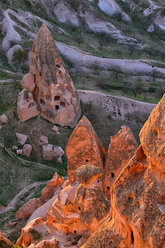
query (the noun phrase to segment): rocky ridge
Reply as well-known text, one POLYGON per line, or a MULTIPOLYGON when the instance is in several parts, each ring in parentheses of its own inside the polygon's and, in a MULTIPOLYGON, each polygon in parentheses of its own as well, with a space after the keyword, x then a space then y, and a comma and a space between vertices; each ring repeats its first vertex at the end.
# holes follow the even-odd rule
MULTIPOLYGON (((139 134, 141 143, 138 149, 134 138, 127 127, 123 127, 119 132, 114 139, 121 135, 130 145, 130 147, 123 142, 126 146, 128 150, 128 158, 122 145, 118 162, 118 175, 114 181, 110 186, 110 211, 109 208, 109 202, 103 192, 105 178, 108 174, 113 172, 112 168, 103 166, 103 171, 99 168, 99 164, 91 165, 89 160, 86 165, 80 165, 74 172, 74 178, 65 181, 61 188, 55 192, 55 197, 52 205, 47 211, 46 219, 42 219, 39 215, 36 220, 31 220, 22 231, 22 235, 16 243, 24 246, 33 247, 44 247, 42 243, 48 244, 54 244, 54 248, 60 245, 67 245, 67 247, 100 247, 111 245, 113 247, 134 247, 138 248, 147 247, 163 247, 164 237, 163 227, 164 215, 164 160, 165 156, 164 151, 164 128, 165 95, 152 112, 149 118, 139 134), (39 232, 40 236, 38 241, 35 241, 32 233, 39 232), (126 156, 123 166, 121 163, 123 156, 126 156), (63 243, 59 237, 63 232, 63 243), (65 237, 69 235, 69 240, 65 237), (49 235, 45 235, 48 231, 49 235), (106 169, 104 174, 104 168, 106 169)), ((109 165, 108 161, 113 158, 110 152, 113 152, 112 146, 116 145, 120 146, 120 141, 110 145, 105 164, 109 165)), ((81 119, 79 126, 83 123, 81 119)), ((70 137, 74 140, 74 135, 70 137)))

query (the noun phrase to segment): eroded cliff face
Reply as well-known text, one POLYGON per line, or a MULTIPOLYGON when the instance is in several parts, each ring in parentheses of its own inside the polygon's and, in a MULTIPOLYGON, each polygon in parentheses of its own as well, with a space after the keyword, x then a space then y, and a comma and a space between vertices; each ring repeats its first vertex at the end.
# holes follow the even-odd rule
MULTIPOLYGON (((22 86, 27 92, 31 92, 35 101, 37 104, 39 112, 31 115, 31 111, 27 112, 27 108, 33 107, 27 104, 26 109, 23 108, 20 100, 18 101, 17 108, 18 115, 20 120, 24 121, 34 116, 40 112, 41 116, 50 121, 54 123, 58 124, 62 126, 69 126, 74 127, 77 123, 80 116, 80 104, 77 92, 60 56, 58 52, 52 36, 48 28, 43 24, 39 31, 35 36, 31 52, 31 62, 29 68, 29 73, 25 75, 22 81, 22 86)), ((28 102, 29 98, 23 99, 28 102)))
POLYGON ((103 176, 103 185, 104 191, 108 199, 110 198, 110 189, 111 187, 122 170, 128 163, 131 158, 135 153, 138 147, 137 143, 132 132, 131 131, 129 127, 123 126, 122 126, 118 133, 113 136, 110 140, 110 144, 106 156, 104 169, 103 176))
POLYGON ((111 189, 111 212, 109 217, 95 233, 91 236, 83 247, 83 248, 94 247, 109 247, 132 248, 132 247, 139 248, 160 248, 165 246, 165 193, 165 172, 164 168, 165 162, 165 94, 159 103, 156 107, 155 107, 140 133, 140 140, 141 144, 136 153, 117 179, 111 189))
POLYGON ((55 199, 52 205, 48 210, 45 218, 39 217, 31 221, 22 229, 22 233, 20 238, 18 239, 17 244, 26 247, 44 248, 51 247, 67 247, 80 247, 95 230, 99 227, 101 222, 109 212, 109 202, 104 195, 99 183, 97 179, 100 175, 101 170, 95 166, 91 165, 87 165, 79 167, 75 172, 76 181, 72 183, 68 180, 64 182, 59 191, 55 195, 55 199))
MULTIPOLYGON (((89 163, 83 164, 77 159, 82 156, 76 149, 76 143, 79 150, 82 144, 83 151, 86 151, 87 145, 84 146, 84 139, 78 139, 85 135, 86 139, 91 138, 96 149, 92 151, 92 156, 96 156, 102 147, 91 126, 87 119, 83 117, 71 136, 71 141, 69 148, 75 156, 68 157, 68 161, 72 159, 76 162, 73 167, 68 167, 68 171, 69 179, 60 184, 53 197, 53 204, 47 209, 45 204, 46 213, 44 217, 38 216, 29 222, 22 230, 21 236, 16 243, 29 248, 65 247, 100 248, 104 247, 119 248, 163 248, 165 244, 165 172, 164 168, 165 160, 165 95, 154 109, 141 131, 139 136, 141 144, 136 151, 137 145, 133 135, 128 127, 123 127, 114 137, 111 141, 106 161, 107 166, 98 166, 100 160, 94 165, 89 163), (105 177, 114 172, 113 165, 116 165, 116 178, 110 186, 110 201, 106 198, 107 192, 103 190, 105 182, 105 177), (115 151, 121 153, 116 156, 116 160, 112 160, 115 155, 115 151), (122 155, 124 161, 122 164, 122 155), (35 240, 36 234, 38 238, 35 240), (133 156, 130 160, 131 154, 133 156)), ((91 151, 91 146, 89 146, 87 152, 91 151)), ((83 153, 83 159, 87 159, 83 153)))

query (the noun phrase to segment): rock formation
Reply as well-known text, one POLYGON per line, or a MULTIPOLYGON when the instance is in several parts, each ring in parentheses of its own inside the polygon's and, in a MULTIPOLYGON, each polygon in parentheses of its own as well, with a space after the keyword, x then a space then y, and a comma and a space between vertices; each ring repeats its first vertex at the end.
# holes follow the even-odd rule
POLYGON ((106 155, 104 171, 103 178, 103 187, 107 197, 109 198, 110 194, 110 189, 112 185, 122 170, 128 163, 130 159, 135 153, 138 147, 138 146, 133 134, 129 128, 125 126, 122 126, 118 133, 111 137, 111 140, 108 151, 106 155))
POLYGON ((105 157, 105 150, 95 131, 92 126, 89 120, 84 116, 80 121, 74 130, 67 144, 65 153, 66 153, 68 161, 67 169, 68 171, 68 175, 70 180, 74 180, 74 171, 79 167, 82 165, 86 164, 90 164, 95 165, 100 168, 103 169, 103 165, 105 157))
MULTIPOLYGON (((44 23, 34 38, 31 54, 31 62, 29 68, 29 73, 25 75, 22 81, 22 86, 27 90, 31 92, 33 96, 42 117, 54 123, 58 124, 62 126, 67 126, 74 127, 77 123, 80 116, 80 104, 77 92, 70 77, 58 52, 55 43, 51 34, 44 23)), ((23 117, 28 110, 31 106, 26 103, 22 104, 20 102, 21 95, 18 101, 18 115, 20 120, 24 121, 36 115, 33 114, 26 114, 26 118, 23 117), (22 107, 22 113, 20 109, 22 105, 27 105, 24 107, 22 107)))
POLYGON ((87 165, 78 168, 75 172, 78 180, 71 184, 68 180, 64 183, 55 200, 51 208, 48 210, 45 222, 41 217, 39 217, 29 222, 22 230, 21 236, 17 242, 18 245, 34 247, 42 247, 43 241, 50 243, 52 239, 54 240, 53 247, 56 247, 57 242, 62 243, 64 246, 61 247, 69 247, 73 245, 78 245, 77 247, 80 247, 82 242, 85 242, 88 237, 92 233, 97 229, 104 217, 108 214, 109 210, 109 202, 104 196, 103 192, 96 181, 97 175, 98 177, 101 171, 102 170, 95 166, 91 165, 87 165), (34 237, 33 233, 39 233, 37 243, 34 237), (70 235, 70 239, 72 244, 66 246, 66 244, 69 240, 68 239, 68 235, 70 235), (63 234, 61 241, 60 235, 63 234), (78 242, 81 238, 81 242, 78 244, 78 242))
POLYGON ((139 136, 141 144, 137 151, 126 167, 124 169, 113 185, 111 191, 111 213, 109 217, 97 231, 91 236, 83 247, 84 248, 116 247, 123 248, 163 248, 165 244, 165 175, 165 95, 154 109, 141 131, 139 136))
POLYGON ((19 93, 19 95, 17 103, 17 113, 20 121, 23 122, 29 119, 38 115, 39 113, 39 111, 36 102, 34 100, 32 93, 24 89, 19 93))
POLYGON ((6 238, 2 236, 1 231, 0 232, 0 247, 5 248, 12 248, 13 247, 13 243, 9 240, 6 238))
POLYGON ((64 179, 56 173, 55 174, 54 176, 43 189, 41 193, 41 195, 40 199, 42 202, 46 202, 47 201, 51 198, 52 198, 57 188, 63 183, 64 179))
POLYGON ((31 216, 34 211, 41 206, 41 202, 40 199, 36 198, 32 198, 34 199, 31 199, 25 204, 20 208, 18 210, 16 213, 16 218, 17 220, 21 219, 25 219, 31 216))
POLYGON ((30 157, 31 155, 32 149, 32 145, 29 144, 25 144, 23 147, 23 155, 27 157, 30 157))

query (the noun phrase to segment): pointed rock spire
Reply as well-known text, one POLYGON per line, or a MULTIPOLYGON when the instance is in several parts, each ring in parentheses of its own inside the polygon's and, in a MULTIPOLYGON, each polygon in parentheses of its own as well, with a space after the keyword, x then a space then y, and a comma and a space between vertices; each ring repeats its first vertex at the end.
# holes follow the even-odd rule
POLYGON ((165 93, 164 95, 160 101, 153 110, 150 115, 150 116, 144 125, 139 135, 140 141, 145 154, 152 165, 156 167, 156 168, 160 173, 164 173, 165 171, 165 93))
POLYGON ((133 134, 130 129, 129 127, 123 126, 122 126, 118 133, 111 137, 111 140, 108 151, 106 155, 104 172, 103 177, 103 185, 104 191, 107 197, 109 198, 110 194, 110 189, 115 180, 120 173, 122 169, 126 166, 131 157, 135 154, 136 151, 138 146, 133 134))
POLYGON ((89 120, 84 116, 82 118, 74 130, 70 138, 66 147, 66 153, 68 160, 68 175, 70 180, 74 180, 74 171, 79 167, 85 164, 90 164, 95 165, 100 168, 103 169, 103 165, 105 156, 105 150, 95 131, 92 126, 89 120))
POLYGON ((42 116, 53 123, 58 124, 62 126, 67 126, 74 127, 77 123, 80 116, 80 104, 77 92, 61 58, 58 52, 53 38, 49 30, 44 23, 34 38, 31 54, 31 62, 29 68, 29 73, 25 75, 22 81, 22 86, 27 90, 31 91, 37 104, 39 109, 42 116))

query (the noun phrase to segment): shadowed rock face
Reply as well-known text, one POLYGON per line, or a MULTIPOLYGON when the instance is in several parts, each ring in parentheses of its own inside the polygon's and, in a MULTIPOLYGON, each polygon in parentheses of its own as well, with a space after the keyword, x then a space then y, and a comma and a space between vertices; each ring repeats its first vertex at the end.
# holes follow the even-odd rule
POLYGON ((138 147, 138 146, 133 134, 129 128, 125 126, 122 126, 121 130, 111 138, 111 140, 108 151, 106 155, 105 166, 103 176, 103 184, 104 192, 109 199, 110 195, 110 189, 116 179, 122 170, 128 163, 130 159, 135 153, 138 147))
POLYGON ((22 81, 22 86, 27 90, 31 91, 40 111, 41 115, 46 119, 54 123, 58 124, 62 126, 69 126, 74 127, 77 123, 80 116, 80 105, 77 93, 75 89, 72 81, 57 50, 52 35, 44 23, 34 38, 31 54, 31 62, 29 68, 29 73, 25 75, 22 81))
POLYGON ((162 248, 165 244, 165 190, 165 172, 164 168, 165 162, 165 95, 154 109, 151 114, 140 133, 140 140, 141 144, 134 156, 116 180, 111 189, 111 215, 95 233, 91 236, 83 247, 84 248, 95 247, 99 248, 104 247, 109 247, 130 248, 162 248))
POLYGON ((74 171, 79 167, 82 165, 86 164, 90 164, 95 165, 100 168, 103 169, 103 165, 105 156, 105 150, 95 131, 92 126, 88 119, 86 117, 82 117, 82 118, 74 130, 70 138, 66 147, 66 152, 65 150, 68 160, 68 167, 67 165, 68 172, 68 176, 70 180, 74 180, 74 171))

